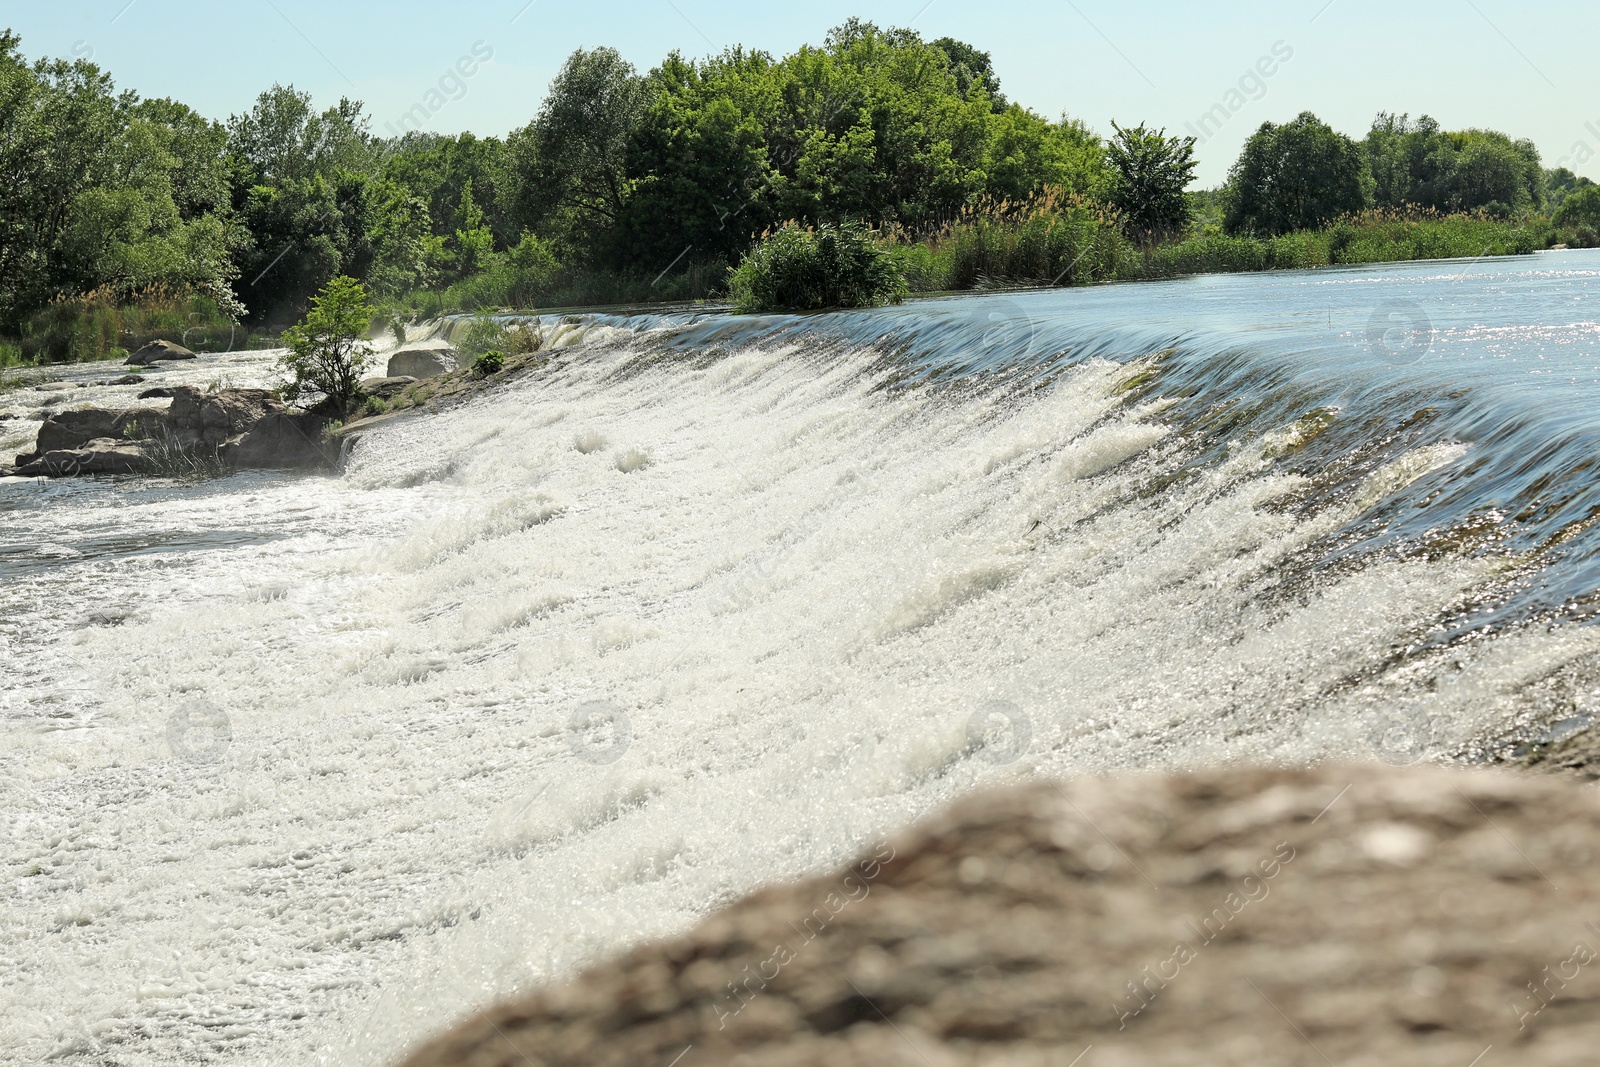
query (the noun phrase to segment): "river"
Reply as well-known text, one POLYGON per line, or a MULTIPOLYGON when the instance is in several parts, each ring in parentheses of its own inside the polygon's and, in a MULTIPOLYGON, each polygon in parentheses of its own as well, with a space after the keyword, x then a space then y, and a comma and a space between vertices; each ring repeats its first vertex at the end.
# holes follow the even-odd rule
MULTIPOLYGON (((379 1065, 448 1020, 642 940, 674 933, 753 887, 822 870, 955 795, 1022 776, 1260 762, 1482 760, 1587 724, 1596 699, 1597 459, 1600 455, 1600 251, 1301 272, 930 299, 870 312, 741 318, 691 312, 593 316, 567 330, 549 365, 443 412, 399 419, 359 440, 339 475, 242 474, 203 484, 126 480, 0 482, 0 703, 7 893, 0 897, 0 1046, 21 1062, 379 1065)), ((0 447, 24 451, 44 411, 75 403, 124 403, 159 382, 265 384, 270 353, 213 354, 119 387, 106 367, 68 368, 69 388, 0 392, 0 447)))

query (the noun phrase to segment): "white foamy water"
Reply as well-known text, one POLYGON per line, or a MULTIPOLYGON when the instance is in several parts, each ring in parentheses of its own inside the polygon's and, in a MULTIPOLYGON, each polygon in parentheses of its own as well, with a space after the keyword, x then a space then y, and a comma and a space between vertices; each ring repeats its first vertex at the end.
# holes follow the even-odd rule
POLYGON ((755 886, 819 870, 956 794, 1019 775, 1254 760, 1443 756, 1500 725, 1520 682, 1596 650, 1587 630, 1516 632, 1444 653, 1399 654, 1502 574, 1486 559, 1378 557, 1361 566, 1293 572, 1295 556, 1416 479, 1471 458, 1471 445, 1446 440, 1391 458, 1332 506, 1295 509, 1307 483, 1268 460, 1270 440, 1239 440, 1225 460, 1168 483, 1190 454, 1161 397, 1122 388, 1142 367, 1092 361, 1028 395, 883 389, 873 356, 788 345, 699 360, 638 359, 635 346, 594 344, 569 349, 555 365, 452 412, 403 420, 362 442, 342 477, 242 476, 198 490, 76 489, 60 508, 15 514, 50 563, 6 580, 5 896, 0 899, 0 1046, 19 1062, 382 1065, 447 1021, 628 945, 676 931, 755 886), (156 530, 149 551, 130 552, 118 537, 156 530), (67 563, 45 551, 51 522, 67 563))

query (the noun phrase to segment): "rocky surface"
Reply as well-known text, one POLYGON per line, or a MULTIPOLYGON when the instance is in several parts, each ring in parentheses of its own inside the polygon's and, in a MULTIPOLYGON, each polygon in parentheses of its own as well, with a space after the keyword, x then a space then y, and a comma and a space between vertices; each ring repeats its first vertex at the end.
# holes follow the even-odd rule
POLYGON ((761 891, 716 914, 684 937, 644 946, 561 985, 491 1009, 414 1052, 405 1067, 635 1064, 872 1067, 989 1064, 1097 1067, 1239 1065, 1483 1067, 1593 1064, 1600 1046, 1600 793, 1570 780, 1432 768, 1332 767, 1310 771, 1229 769, 1184 776, 1127 776, 1038 783, 973 797, 876 847, 849 868, 808 882, 761 891))
POLYGON ((167 389, 146 391, 141 397, 156 394, 171 396, 170 407, 117 410, 90 408, 54 412, 41 426, 34 452, 17 456, 15 474, 31 477, 137 473, 146 469, 144 442, 161 437, 164 447, 215 457, 236 468, 311 468, 329 466, 338 453, 323 442, 328 421, 321 416, 288 411, 272 392, 262 389, 231 389, 208 393, 186 385, 167 389))
POLYGON ((392 353, 387 364, 386 375, 391 378, 400 377, 426 378, 448 372, 456 366, 456 350, 447 342, 439 340, 411 343, 392 353))
POLYGON ((134 442, 105 437, 90 440, 75 448, 43 451, 24 465, 19 465, 16 474, 29 477, 62 477, 127 474, 136 473, 144 469, 143 450, 134 442))
POLYGON ((417 382, 418 378, 407 374, 393 377, 374 377, 365 379, 360 382, 360 391, 366 396, 385 400, 389 400, 417 382))
POLYGON ((163 361, 188 360, 196 358, 195 353, 182 346, 168 341, 159 340, 150 342, 128 357, 127 364, 137 366, 146 366, 163 361))

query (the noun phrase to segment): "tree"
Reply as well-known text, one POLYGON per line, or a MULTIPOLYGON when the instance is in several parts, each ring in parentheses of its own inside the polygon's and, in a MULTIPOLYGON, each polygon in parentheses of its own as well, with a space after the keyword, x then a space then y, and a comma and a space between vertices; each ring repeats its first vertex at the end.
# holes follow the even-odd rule
POLYGON ((966 43, 950 37, 943 37, 930 42, 933 47, 939 49, 947 56, 951 73, 955 78, 957 91, 963 98, 968 97, 974 87, 980 88, 990 100, 995 111, 1000 112, 1007 108, 1007 102, 1000 90, 999 80, 993 71, 991 54, 966 43))
POLYGON ((1372 181, 1360 148, 1349 138, 1334 131, 1309 111, 1282 125, 1266 122, 1250 137, 1228 176, 1224 225, 1229 232, 1275 236, 1296 230, 1320 228, 1338 217, 1362 210, 1370 204, 1372 181))
POLYGON ((1600 185, 1590 184, 1579 187, 1566 197, 1554 215, 1554 221, 1557 226, 1564 227, 1586 226, 1593 230, 1600 231, 1600 185))
POLYGON ((313 109, 310 96, 289 86, 276 85, 260 94, 250 112, 232 116, 229 123, 229 148, 242 172, 242 186, 275 185, 316 177, 331 178, 338 170, 367 173, 375 169, 378 158, 376 142, 368 132, 369 123, 361 102, 342 97, 338 104, 319 113, 313 109))
POLYGON ((513 134, 508 145, 518 190, 520 222, 527 229, 544 222, 567 232, 574 245, 587 245, 589 236, 610 228, 622 214, 629 192, 626 165, 628 145, 643 119, 649 100, 644 82, 615 49, 601 47, 590 51, 579 49, 569 56, 554 80, 534 122, 513 134))
POLYGON ((1362 145, 1374 180, 1374 202, 1383 207, 1419 206, 1445 212, 1488 210, 1507 212, 1538 208, 1544 201, 1545 181, 1537 150, 1530 141, 1516 140, 1496 131, 1472 129, 1456 132, 1442 131, 1436 121, 1425 115, 1413 123, 1407 115, 1379 114, 1362 145))
POLYGON ((1196 164, 1194 157, 1195 138, 1166 137, 1165 130, 1151 131, 1142 124, 1132 129, 1123 128, 1113 120, 1114 136, 1108 144, 1107 155, 1111 170, 1111 201, 1122 217, 1124 231, 1131 236, 1152 241, 1169 237, 1184 230, 1191 220, 1191 207, 1186 195, 1196 164))
POLYGON ((287 392, 291 399, 299 399, 312 392, 323 394, 338 414, 348 414, 353 407, 363 372, 373 351, 364 338, 376 313, 364 286, 353 277, 341 276, 332 279, 311 301, 311 309, 301 323, 284 332, 283 339, 288 351, 281 357, 280 367, 290 376, 287 392))

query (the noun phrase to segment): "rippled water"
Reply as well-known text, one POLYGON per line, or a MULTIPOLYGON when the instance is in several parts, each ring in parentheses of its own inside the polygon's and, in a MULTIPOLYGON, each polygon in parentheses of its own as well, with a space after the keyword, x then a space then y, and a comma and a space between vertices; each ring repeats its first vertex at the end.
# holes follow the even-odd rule
MULTIPOLYGON (((876 835, 970 788, 1018 775, 1259 760, 1474 758, 1586 713, 1594 686, 1594 443, 1600 257, 1561 252, 1522 259, 1254 276, 923 301, 877 312, 803 317, 610 317, 572 331, 550 366, 446 412, 401 420, 361 441, 341 476, 242 475, 201 486, 121 482, 0 484, 6 898, 0 899, 4 1047, 76 1063, 383 1063, 429 1028, 621 946, 674 931, 751 887, 839 861, 876 835)), ((176 371, 194 377, 262 372, 266 357, 236 354, 176 371)))

